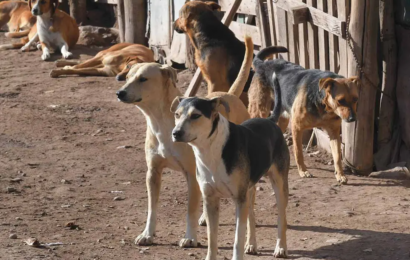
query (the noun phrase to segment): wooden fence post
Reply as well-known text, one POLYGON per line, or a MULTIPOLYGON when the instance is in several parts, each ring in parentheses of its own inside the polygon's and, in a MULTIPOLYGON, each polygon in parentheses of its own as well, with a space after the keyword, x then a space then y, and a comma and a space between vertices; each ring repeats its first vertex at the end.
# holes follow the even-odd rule
POLYGON ((351 9, 349 29, 351 37, 350 41, 353 46, 353 50, 358 59, 358 64, 355 60, 352 50, 349 49, 348 56, 348 76, 352 76, 361 75, 362 83, 359 92, 360 93, 357 112, 357 121, 353 123, 343 123, 343 139, 345 144, 344 157, 344 162, 354 173, 366 175, 372 171, 373 165, 374 120, 375 116, 376 87, 379 83, 377 60, 378 16, 378 8, 379 2, 374 0, 351 0, 351 9), (360 72, 360 66, 363 66, 364 76, 360 72))
POLYGON ((87 13, 87 9, 86 0, 70 0, 70 15, 76 20, 77 24, 82 24, 86 21, 87 13))
POLYGON ((136 43, 147 45, 147 39, 145 36, 146 31, 147 9, 147 0, 124 0, 125 34, 124 39, 125 37, 125 42, 136 43))
POLYGON ((117 21, 119 32, 120 40, 121 42, 125 42, 125 26, 124 7, 124 0, 117 0, 117 21))

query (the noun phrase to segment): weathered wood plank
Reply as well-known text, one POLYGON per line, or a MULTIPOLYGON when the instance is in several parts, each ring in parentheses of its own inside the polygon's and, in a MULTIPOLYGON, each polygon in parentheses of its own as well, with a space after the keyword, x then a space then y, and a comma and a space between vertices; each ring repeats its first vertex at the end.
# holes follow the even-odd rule
POLYGON ((289 61, 294 62, 292 63, 300 64, 298 47, 297 45, 299 41, 298 25, 294 25, 288 16, 287 18, 288 32, 288 41, 289 49, 288 47, 289 53, 289 61))
POLYGON ((393 0, 386 0, 382 1, 379 1, 380 5, 380 30, 383 54, 382 58, 383 62, 383 69, 382 90, 388 95, 394 98, 390 98, 383 94, 381 97, 379 118, 378 139, 378 150, 383 149, 388 143, 391 140, 393 131, 395 110, 396 105, 394 97, 396 96, 397 58, 397 49, 394 14, 394 7, 393 0))
MULTIPOLYGON (((300 62, 299 60, 300 65, 308 69, 309 69, 308 45, 307 25, 307 21, 309 17, 309 9, 307 6, 303 5, 303 6, 297 8, 296 10, 306 10, 306 17, 307 19, 302 22, 302 23, 298 25, 298 31, 299 35, 298 40, 298 46, 299 56, 300 62)), ((302 17, 301 18, 296 20, 301 20, 305 17, 303 17, 303 12, 296 13, 296 14, 302 17)), ((303 3, 306 3, 306 0, 299 0, 303 3)), ((290 10, 295 10, 295 8, 294 8, 290 10)), ((294 16, 295 16, 295 12, 293 12, 294 16)))
MULTIPOLYGON (((347 53, 348 52, 346 40, 341 37, 338 37, 339 49, 339 63, 340 67, 338 73, 341 75, 346 77, 348 68, 347 53)), ((338 10, 337 14, 339 19, 342 20, 346 20, 348 15, 349 10, 349 0, 339 0, 341 1, 337 1, 337 10, 338 10)))
POLYGON ((261 42, 260 47, 264 48, 271 45, 268 27, 269 27, 266 14, 267 8, 263 0, 258 0, 257 3, 257 8, 256 23, 260 33, 259 37, 261 42))
POLYGON ((260 35, 261 35, 258 27, 241 23, 235 22, 237 21, 232 21, 229 27, 232 32, 234 32, 235 35, 239 40, 244 41, 244 36, 246 35, 251 36, 253 41, 254 45, 257 45, 262 46, 262 40, 260 35))
MULTIPOLYGON (((330 71, 337 73, 338 71, 338 63, 339 65, 338 58, 338 37, 334 35, 330 34, 328 39, 329 41, 329 67, 330 71)), ((337 0, 327 0, 327 5, 328 9, 327 10, 328 14, 332 16, 336 16, 337 14, 337 6, 335 2, 337 0)), ((340 0, 338 1, 342 1, 344 0, 340 0)))
MULTIPOLYGON (((302 3, 298 0, 283 0, 274 2, 275 5, 289 12, 291 8, 296 6, 303 5, 309 7, 310 15, 310 21, 317 26, 337 36, 341 36, 345 39, 345 31, 346 21, 339 20, 339 19, 331 15, 327 14, 325 10, 319 8, 317 9, 310 6, 302 3)), ((322 1, 326 2, 328 0, 320 0, 322 1)), ((318 8, 319 6, 319 0, 318 2, 318 8)))
MULTIPOLYGON (((312 69, 319 69, 319 62, 318 31, 318 27, 313 24, 310 22, 308 22, 308 41, 309 47, 308 45, 309 57, 309 67, 312 69)), ((317 1, 315 0, 307 0, 307 4, 313 7, 317 7, 317 1)))
MULTIPOLYGON (((319 69, 324 70, 329 70, 329 51, 328 32, 326 31, 322 28, 318 28, 318 37, 319 57, 319 69)), ((319 10, 326 11, 327 9, 327 1, 325 0, 317 0, 317 9, 319 10)))
POLYGON ((276 22, 275 22, 276 20, 274 7, 271 0, 269 0, 267 1, 268 11, 268 15, 270 34, 273 47, 278 45, 277 37, 276 22))
MULTIPOLYGON (((200 69, 198 68, 195 73, 193 78, 190 83, 187 90, 186 91, 184 96, 189 97, 195 96, 202 80, 202 75, 200 69)), ((241 0, 235 0, 228 12, 227 11, 222 19, 222 23, 227 26, 229 27, 229 26, 241 3, 241 0)))
MULTIPOLYGON (((354 51, 363 67, 364 72, 366 76, 362 76, 357 114, 357 122, 343 124, 343 137, 345 144, 345 163, 346 161, 354 173, 366 175, 372 171, 373 163, 374 121, 375 115, 376 87, 379 82, 377 58, 377 40, 379 32, 378 27, 378 1, 370 0, 352 0, 351 17, 349 28, 351 34, 354 51)), ((353 76, 360 75, 358 71, 358 66, 355 61, 351 52, 349 52, 349 65, 348 76, 353 76)))
MULTIPOLYGON (((237 11, 237 13, 254 15, 255 17, 257 14, 256 9, 257 1, 259 0, 247 0, 240 4, 240 5, 237 11)), ((221 5, 221 10, 227 12, 225 11, 230 10, 231 7, 235 2, 237 0, 220 0, 219 3, 220 7, 221 5)))

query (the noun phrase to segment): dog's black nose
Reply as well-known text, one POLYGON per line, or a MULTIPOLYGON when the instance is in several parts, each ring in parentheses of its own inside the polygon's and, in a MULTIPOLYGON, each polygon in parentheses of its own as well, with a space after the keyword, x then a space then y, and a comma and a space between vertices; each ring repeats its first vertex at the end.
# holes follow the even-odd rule
POLYGON ((174 139, 178 140, 184 135, 184 131, 182 130, 173 130, 172 134, 174 138, 174 139))
POLYGON ((118 98, 121 100, 126 97, 127 92, 123 90, 118 91, 116 93, 118 98))
POLYGON ((351 122, 352 122, 356 121, 356 117, 352 114, 350 114, 346 121, 350 123, 351 122))
POLYGON ((39 9, 35 8, 37 9, 33 9, 32 11, 33 15, 38 15, 39 13, 39 9))
POLYGON ((123 75, 117 75, 116 78, 117 81, 124 81, 125 80, 125 76, 123 75))

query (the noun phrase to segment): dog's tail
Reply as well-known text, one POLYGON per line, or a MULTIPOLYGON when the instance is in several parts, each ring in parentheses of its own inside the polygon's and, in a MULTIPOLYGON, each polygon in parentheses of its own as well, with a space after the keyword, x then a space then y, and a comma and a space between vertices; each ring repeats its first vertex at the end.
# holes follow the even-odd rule
POLYGON ((252 64, 253 54, 253 50, 254 48, 252 38, 248 36, 245 36, 245 43, 246 49, 244 59, 240 70, 237 77, 232 85, 229 90, 228 93, 234 95, 238 97, 241 95, 243 91, 249 76, 250 71, 252 64))
POLYGON ((282 110, 282 106, 281 91, 278 79, 276 75, 276 73, 274 73, 273 76, 273 86, 272 86, 274 93, 274 107, 272 115, 270 115, 268 119, 273 121, 276 123, 277 123, 281 114, 282 110))
POLYGON ((273 54, 282 53, 288 52, 288 49, 284 47, 280 46, 270 46, 272 47, 268 47, 260 51, 255 57, 253 61, 253 67, 258 74, 262 75, 264 74, 263 65, 265 59, 266 59, 273 54))

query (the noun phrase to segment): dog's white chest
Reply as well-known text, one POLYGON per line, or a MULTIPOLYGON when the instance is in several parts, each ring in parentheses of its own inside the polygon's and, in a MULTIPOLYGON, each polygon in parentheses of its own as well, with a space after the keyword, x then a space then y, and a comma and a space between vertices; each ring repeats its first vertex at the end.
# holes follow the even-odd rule
POLYGON ((38 19, 37 20, 37 28, 40 41, 43 42, 53 48, 59 48, 63 43, 64 42, 60 32, 52 32, 50 29, 51 25, 52 27, 52 22, 48 20, 38 19))

